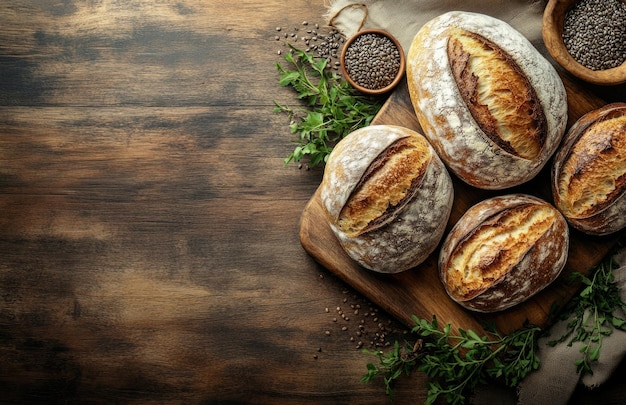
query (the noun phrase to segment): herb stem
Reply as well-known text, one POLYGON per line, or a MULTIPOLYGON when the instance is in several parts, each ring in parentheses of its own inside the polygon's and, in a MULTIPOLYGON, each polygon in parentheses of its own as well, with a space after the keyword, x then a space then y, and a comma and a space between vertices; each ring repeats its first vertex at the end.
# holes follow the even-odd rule
POLYGON ((327 69, 327 59, 319 59, 307 52, 299 49, 290 44, 290 52, 283 57, 292 67, 285 67, 279 63, 275 64, 280 75, 279 85, 292 87, 297 92, 297 97, 304 105, 296 111, 275 101, 275 112, 287 113, 292 121, 290 128, 292 134, 299 134, 297 145, 284 162, 299 161, 308 158, 308 166, 313 167, 324 164, 336 143, 351 132, 359 128, 369 125, 382 105, 382 98, 361 96, 348 82, 327 69))

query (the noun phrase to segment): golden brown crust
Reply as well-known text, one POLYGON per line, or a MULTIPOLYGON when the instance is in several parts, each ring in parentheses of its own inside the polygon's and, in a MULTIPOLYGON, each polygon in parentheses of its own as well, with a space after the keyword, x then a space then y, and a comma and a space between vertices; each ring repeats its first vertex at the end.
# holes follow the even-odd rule
POLYGON ((455 80, 463 99, 471 114, 482 130, 494 143, 507 152, 525 159, 537 159, 546 141, 546 120, 536 93, 529 80, 514 60, 495 43, 478 34, 461 29, 452 29, 448 42, 448 57, 455 80))
POLYGON ((417 117, 426 137, 451 172, 470 185, 481 189, 501 190, 527 182, 537 175, 557 149, 567 124, 567 97, 563 83, 553 66, 540 54, 524 36, 503 21, 481 14, 453 11, 441 15, 426 23, 415 36, 407 55, 407 80, 410 97, 417 117))
POLYGON ((615 103, 593 111, 580 118, 572 127, 566 136, 562 147, 555 157, 552 174, 553 178, 552 186, 555 203, 571 224, 580 230, 592 234, 602 235, 615 232, 626 226, 624 211, 626 204, 626 103, 615 103))
POLYGON ((337 223, 340 230, 353 237, 383 225, 393 218, 395 212, 401 210, 414 195, 421 183, 426 172, 426 168, 432 158, 432 153, 425 139, 418 137, 407 137, 395 141, 373 160, 340 213, 337 223))
POLYGON ((440 259, 440 277, 450 297, 468 309, 484 312, 492 312, 502 310, 522 302, 544 288, 556 278, 564 266, 568 248, 568 231, 566 221, 557 210, 546 202, 534 197, 520 194, 512 194, 483 201, 470 209, 455 226, 443 244, 440 259))
POLYGON ((334 149, 328 159, 320 188, 320 196, 331 228, 345 252, 363 267, 382 273, 395 273, 407 270, 423 262, 435 249, 443 236, 452 207, 453 197, 452 181, 445 167, 428 142, 422 135, 406 128, 388 125, 375 125, 362 128, 345 137, 334 149))

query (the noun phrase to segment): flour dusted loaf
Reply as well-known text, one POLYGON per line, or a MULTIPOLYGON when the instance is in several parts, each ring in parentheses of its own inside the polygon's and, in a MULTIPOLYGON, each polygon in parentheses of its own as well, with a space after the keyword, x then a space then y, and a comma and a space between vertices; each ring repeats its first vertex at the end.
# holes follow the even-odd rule
POLYGON ((331 228, 345 252, 363 267, 382 273, 395 273, 407 270, 423 262, 434 250, 442 238, 451 210, 453 199, 453 186, 446 168, 424 136, 404 127, 385 125, 373 125, 356 130, 340 141, 334 148, 328 159, 320 188, 321 200, 331 228))
POLYGON ((443 243, 439 258, 439 272, 440 278, 449 296, 465 308, 480 312, 493 312, 506 309, 524 301, 543 289, 556 279, 566 263, 569 245, 569 233, 566 220, 555 207, 536 197, 523 194, 509 194, 484 200, 470 208, 455 225, 443 243))
POLYGON ((552 190, 555 204, 572 226, 588 234, 597 235, 605 235, 616 232, 626 227, 626 103, 614 103, 590 112, 583 116, 571 127, 554 159, 552 169, 552 190))
POLYGON ((426 23, 413 39, 406 60, 409 92, 417 117, 426 137, 450 170, 468 184, 483 189, 500 190, 524 183, 536 175, 554 153, 564 133, 567 120, 567 97, 562 81, 553 67, 532 45, 524 36, 503 21, 481 14, 454 11, 443 14, 426 23))

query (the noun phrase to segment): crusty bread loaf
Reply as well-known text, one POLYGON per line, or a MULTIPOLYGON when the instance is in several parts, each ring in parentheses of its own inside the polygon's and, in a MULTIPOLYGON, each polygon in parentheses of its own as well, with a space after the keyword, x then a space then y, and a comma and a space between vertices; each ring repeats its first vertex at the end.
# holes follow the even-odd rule
POLYGON ((330 226, 344 250, 363 267, 382 273, 394 273, 407 270, 423 262, 434 250, 442 238, 451 210, 453 198, 453 186, 447 170, 424 136, 406 128, 387 125, 372 125, 355 131, 347 136, 335 146, 326 164, 320 192, 321 198, 330 226))
POLYGON ((544 288, 557 278, 566 263, 569 245, 569 234, 567 222, 556 208, 539 198, 523 194, 511 194, 486 199, 470 208, 455 225, 443 243, 439 258, 439 276, 450 297, 464 307, 478 312, 495 312, 511 307, 526 300, 544 288))
POLYGON ((426 23, 412 41, 407 58, 407 78, 410 95, 418 119, 426 137, 450 170, 465 182, 478 188, 500 190, 524 183, 536 175, 554 153, 564 133, 567 120, 567 105, 565 88, 554 68, 532 45, 525 37, 503 21, 480 14, 454 11, 446 13, 426 23))
POLYGON ((586 233, 594 235, 604 235, 616 232, 626 227, 626 103, 614 103, 590 112, 582 117, 571 127, 554 159, 552 169, 552 190, 555 204, 572 226, 586 233))

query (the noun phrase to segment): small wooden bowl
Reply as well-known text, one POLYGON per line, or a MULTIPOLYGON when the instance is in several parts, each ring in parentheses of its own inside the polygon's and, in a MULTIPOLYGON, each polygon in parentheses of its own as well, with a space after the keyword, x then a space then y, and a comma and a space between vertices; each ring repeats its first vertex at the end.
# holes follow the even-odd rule
POLYGON ((549 0, 549 1, 544 11, 542 23, 542 34, 545 45, 551 56, 566 70, 577 77, 592 84, 608 86, 621 84, 626 82, 626 62, 617 67, 609 69, 595 71, 586 67, 574 59, 570 54, 565 46, 562 35, 563 31, 564 22, 566 14, 579 0, 549 0))
POLYGON ((367 29, 358 32, 348 39, 345 43, 343 47, 340 59, 341 68, 343 76, 352 86, 360 92, 370 95, 378 95, 386 93, 393 89, 399 83, 403 76, 405 71, 405 55, 399 41, 387 31, 379 29, 367 29), (346 51, 355 40, 360 36, 366 34, 377 34, 389 38, 394 44, 399 51, 400 59, 400 67, 394 79, 390 84, 383 88, 377 89, 370 89, 360 85, 351 78, 346 69, 345 62, 346 51))

